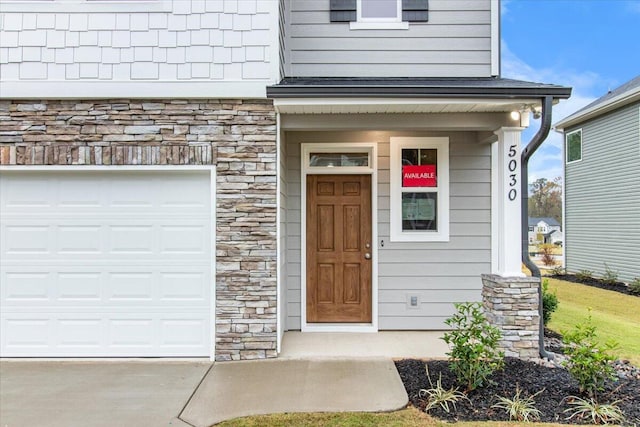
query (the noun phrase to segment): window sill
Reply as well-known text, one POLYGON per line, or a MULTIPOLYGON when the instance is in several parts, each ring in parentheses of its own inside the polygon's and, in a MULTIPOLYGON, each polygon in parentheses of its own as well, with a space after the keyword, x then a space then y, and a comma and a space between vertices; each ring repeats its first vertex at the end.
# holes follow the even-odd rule
POLYGON ((442 233, 428 235, 422 234, 412 234, 404 233, 392 232, 390 236, 390 242, 411 242, 418 243, 441 242, 449 242, 450 238, 449 234, 441 232, 442 233))
POLYGON ((350 22, 350 29, 353 30, 409 30, 409 22, 350 22))

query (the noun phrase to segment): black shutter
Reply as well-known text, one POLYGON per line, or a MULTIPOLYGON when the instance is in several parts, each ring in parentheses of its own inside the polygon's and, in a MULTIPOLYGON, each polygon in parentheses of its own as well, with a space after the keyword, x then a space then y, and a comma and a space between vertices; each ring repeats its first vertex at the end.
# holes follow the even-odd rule
POLYGON ((357 0, 330 0, 330 22, 349 22, 357 20, 357 0))
POLYGON ((408 22, 428 22, 428 0, 402 0, 402 20, 408 22))

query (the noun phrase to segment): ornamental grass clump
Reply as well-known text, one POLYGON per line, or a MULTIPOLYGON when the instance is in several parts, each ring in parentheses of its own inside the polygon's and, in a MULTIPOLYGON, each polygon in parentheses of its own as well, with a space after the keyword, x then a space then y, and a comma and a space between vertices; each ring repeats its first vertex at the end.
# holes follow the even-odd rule
POLYGON ((491 374, 504 366, 504 352, 499 350, 500 330, 489 323, 484 314, 480 303, 460 303, 455 305, 457 312, 444 322, 453 329, 445 334, 442 339, 452 348, 448 353, 451 371, 456 375, 458 381, 465 386, 467 393, 488 382, 491 374))
POLYGON ((565 420, 576 419, 580 421, 589 421, 594 424, 615 424, 624 422, 625 418, 623 413, 617 404, 621 401, 616 401, 607 404, 599 403, 592 398, 587 399, 571 396, 568 403, 572 406, 563 412, 570 414, 565 420))
POLYGON ((502 396, 498 396, 498 403, 492 405, 492 408, 503 409, 508 414, 511 421, 531 422, 540 420, 541 411, 535 407, 535 397, 545 391, 543 389, 530 396, 523 396, 519 386, 517 386, 515 395, 511 398, 502 396))
POLYGON ((430 384, 431 388, 427 389, 421 389, 418 396, 427 398, 427 402, 424 411, 428 412, 432 409, 438 406, 447 413, 450 413, 451 409, 456 409, 456 403, 460 400, 464 399, 468 400, 468 398, 456 388, 445 389, 442 385, 442 379, 440 374, 435 386, 434 385, 429 374, 428 367, 426 367, 426 374, 430 384))

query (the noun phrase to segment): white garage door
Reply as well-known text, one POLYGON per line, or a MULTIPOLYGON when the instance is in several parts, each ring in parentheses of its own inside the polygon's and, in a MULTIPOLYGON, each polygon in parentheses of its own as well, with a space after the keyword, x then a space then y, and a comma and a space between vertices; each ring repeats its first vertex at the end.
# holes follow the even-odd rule
POLYGON ((0 171, 1 271, 0 330, 0 355, 6 357, 28 357, 209 356, 211 343, 212 252, 211 187, 209 171, 135 171, 114 170, 102 172, 80 171, 0 171))

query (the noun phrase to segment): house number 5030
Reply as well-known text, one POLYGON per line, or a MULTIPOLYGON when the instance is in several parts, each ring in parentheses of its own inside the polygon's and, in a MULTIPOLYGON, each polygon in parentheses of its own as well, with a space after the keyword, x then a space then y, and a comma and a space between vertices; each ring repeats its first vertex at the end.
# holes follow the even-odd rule
POLYGON ((517 178, 516 169, 517 171, 516 145, 511 145, 509 148, 508 158, 509 156, 508 168, 510 173, 509 178, 509 185, 510 189, 508 195, 510 201, 514 201, 517 197, 517 178))

